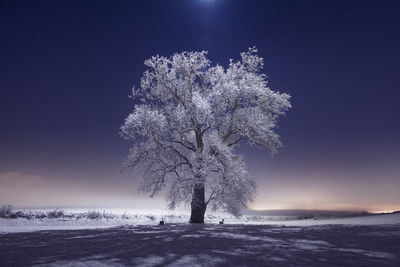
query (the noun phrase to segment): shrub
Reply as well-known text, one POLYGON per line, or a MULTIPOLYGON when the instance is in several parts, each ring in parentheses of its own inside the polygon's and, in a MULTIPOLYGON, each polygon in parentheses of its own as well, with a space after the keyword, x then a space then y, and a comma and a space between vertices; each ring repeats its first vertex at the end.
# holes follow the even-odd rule
POLYGON ((105 211, 102 212, 98 211, 88 211, 86 215, 87 218, 90 219, 94 219, 92 220, 99 219, 113 219, 114 217, 114 215, 105 211))
POLYGON ((9 217, 14 213, 12 212, 13 208, 11 205, 3 205, 0 209, 0 218, 7 218, 9 217))
POLYGON ((121 215, 121 219, 130 219, 130 215, 129 215, 125 212, 121 215))
POLYGON ((98 219, 102 218, 102 216, 101 212, 97 211, 88 211, 87 216, 88 219, 98 219))
POLYGON ((56 209, 52 211, 49 211, 47 214, 48 219, 49 218, 59 218, 64 216, 64 214, 63 210, 56 209))
POLYGON ((35 214, 34 217, 36 219, 42 219, 47 217, 48 216, 44 213, 37 213, 39 214, 35 214))
POLYGON ((105 211, 103 211, 102 217, 106 219, 114 219, 115 215, 111 213, 109 213, 105 211))

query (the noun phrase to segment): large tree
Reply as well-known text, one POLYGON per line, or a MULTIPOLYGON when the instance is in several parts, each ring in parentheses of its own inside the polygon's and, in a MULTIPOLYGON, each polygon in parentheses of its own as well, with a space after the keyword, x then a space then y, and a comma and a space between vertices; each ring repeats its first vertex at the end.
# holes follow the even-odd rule
POLYGON ((231 61, 226 69, 220 65, 212 66, 206 57, 207 51, 176 53, 170 57, 156 56, 144 61, 148 69, 144 73, 139 87, 133 89, 132 97, 136 100, 134 110, 126 119, 121 128, 124 138, 135 140, 125 163, 127 167, 134 168, 140 177, 141 190, 149 193, 153 196, 163 189, 167 188, 167 198, 171 209, 182 203, 191 203, 190 223, 203 223, 206 209, 209 204, 215 209, 220 208, 235 215, 251 201, 255 193, 255 183, 247 171, 242 157, 236 154, 235 148, 243 141, 270 150, 273 154, 281 144, 278 135, 274 132, 278 117, 290 108, 289 95, 273 91, 267 85, 266 75, 262 73, 263 59, 258 56, 256 48, 251 48, 246 52, 241 53, 241 59, 237 62, 231 61))

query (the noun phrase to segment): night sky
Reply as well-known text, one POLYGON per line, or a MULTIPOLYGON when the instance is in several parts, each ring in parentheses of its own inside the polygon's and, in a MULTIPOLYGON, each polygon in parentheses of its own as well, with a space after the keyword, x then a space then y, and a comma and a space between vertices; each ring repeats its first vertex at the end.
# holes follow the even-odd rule
POLYGON ((249 170, 255 175, 258 186, 257 198, 249 207, 257 209, 358 209, 376 211, 400 210, 400 87, 400 1, 252 1, 202 0, 159 1, 0 1, 0 204, 11 204, 17 207, 105 207, 162 208, 166 206, 163 198, 153 199, 138 193, 136 181, 130 173, 121 173, 122 163, 132 143, 120 138, 119 129, 125 118, 133 109, 135 102, 128 97, 132 86, 138 85, 145 69, 144 60, 156 54, 168 56, 176 52, 207 50, 212 61, 227 67, 230 58, 239 59, 239 53, 254 45, 265 60, 264 72, 268 75, 271 89, 291 94, 293 108, 280 120, 278 132, 285 147, 272 157, 268 152, 242 145, 239 150, 245 155, 249 170))

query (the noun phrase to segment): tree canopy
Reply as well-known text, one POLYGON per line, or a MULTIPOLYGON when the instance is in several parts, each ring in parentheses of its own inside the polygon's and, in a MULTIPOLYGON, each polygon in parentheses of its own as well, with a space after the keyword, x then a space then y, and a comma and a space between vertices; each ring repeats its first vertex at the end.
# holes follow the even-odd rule
POLYGON ((263 59, 257 55, 257 48, 251 48, 241 54, 241 59, 236 62, 231 59, 227 69, 219 65, 212 66, 205 51, 176 53, 170 57, 154 56, 144 62, 148 69, 144 73, 139 87, 133 88, 132 97, 137 101, 132 112, 126 119, 121 128, 123 137, 134 140, 134 144, 125 163, 126 167, 133 168, 140 177, 140 189, 153 195, 166 188, 169 205, 172 208, 182 203, 191 203, 202 202, 205 208, 209 204, 215 209, 220 208, 237 216, 254 196, 256 185, 246 168, 243 158, 237 154, 236 149, 240 142, 248 142, 253 145, 268 149, 274 154, 281 145, 276 129, 278 117, 284 114, 291 107, 288 94, 273 91, 268 87, 267 76, 261 72, 263 67, 263 59))

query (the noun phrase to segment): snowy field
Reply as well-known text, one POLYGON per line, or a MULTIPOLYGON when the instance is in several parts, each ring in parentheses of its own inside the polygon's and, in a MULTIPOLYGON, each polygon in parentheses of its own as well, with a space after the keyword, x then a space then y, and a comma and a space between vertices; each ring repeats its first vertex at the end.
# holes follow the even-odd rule
MULTIPOLYGON (((59 218, 7 219, 0 219, 0 266, 183 266, 400 266, 400 213, 339 218, 303 218, 288 216, 261 216, 247 215, 240 218, 224 217, 227 223, 223 225, 217 223, 224 215, 207 215, 205 225, 189 225, 187 215, 171 214, 167 216, 160 213, 140 214, 93 212, 82 213, 70 211, 59 214, 59 218), (157 225, 161 216, 166 220, 166 226, 157 225)), ((43 211, 34 211, 38 214, 43 211)))

